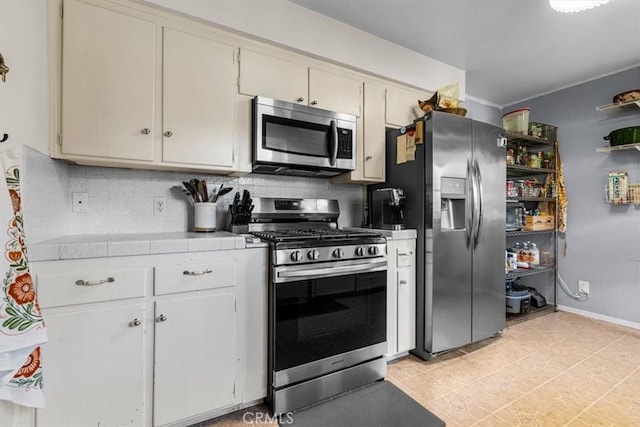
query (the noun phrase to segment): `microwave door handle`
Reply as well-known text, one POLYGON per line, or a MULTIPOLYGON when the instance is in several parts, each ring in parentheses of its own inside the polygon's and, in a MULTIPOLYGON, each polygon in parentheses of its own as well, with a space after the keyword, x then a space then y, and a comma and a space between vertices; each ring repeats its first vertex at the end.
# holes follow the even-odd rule
POLYGON ((330 159, 329 160, 331 166, 335 166, 337 157, 338 149, 338 136, 337 125, 335 120, 331 120, 330 124, 331 128, 331 132, 329 144, 330 159))

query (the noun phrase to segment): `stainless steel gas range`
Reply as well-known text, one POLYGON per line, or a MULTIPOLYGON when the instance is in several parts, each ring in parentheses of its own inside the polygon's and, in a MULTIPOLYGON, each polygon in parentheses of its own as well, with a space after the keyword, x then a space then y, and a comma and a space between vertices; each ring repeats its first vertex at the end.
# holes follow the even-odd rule
POLYGON ((385 238, 373 232, 344 231, 337 227, 339 208, 337 200, 260 198, 255 200, 249 232, 270 244, 268 384, 267 402, 276 415, 301 408, 383 378, 386 374, 386 283, 387 255, 385 238))

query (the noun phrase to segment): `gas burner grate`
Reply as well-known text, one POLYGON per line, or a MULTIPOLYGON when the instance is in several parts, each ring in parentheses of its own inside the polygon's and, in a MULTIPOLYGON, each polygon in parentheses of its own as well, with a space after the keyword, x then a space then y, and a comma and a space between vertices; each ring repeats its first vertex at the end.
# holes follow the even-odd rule
POLYGON ((316 229, 314 230, 302 229, 296 230, 264 231, 252 232, 252 234, 264 240, 277 242, 292 241, 317 240, 334 240, 367 237, 378 237, 380 234, 373 232, 349 231, 334 229, 316 229))

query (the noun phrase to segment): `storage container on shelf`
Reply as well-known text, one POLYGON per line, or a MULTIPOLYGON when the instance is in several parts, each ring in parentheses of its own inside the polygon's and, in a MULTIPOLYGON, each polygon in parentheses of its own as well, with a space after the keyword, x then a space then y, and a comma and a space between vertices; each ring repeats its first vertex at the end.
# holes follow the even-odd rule
POLYGON ((527 134, 528 130, 530 108, 523 108, 505 114, 502 116, 504 129, 508 131, 523 134, 527 134))
POLYGON ((530 122, 528 125, 528 133, 530 136, 551 142, 555 142, 557 135, 557 127, 552 125, 536 122, 530 122))

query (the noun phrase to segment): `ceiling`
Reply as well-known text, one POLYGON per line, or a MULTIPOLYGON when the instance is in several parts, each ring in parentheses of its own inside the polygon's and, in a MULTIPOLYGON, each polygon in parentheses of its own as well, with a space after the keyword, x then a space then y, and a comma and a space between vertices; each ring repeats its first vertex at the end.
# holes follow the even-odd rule
POLYGON ((466 71, 466 95, 503 106, 616 72, 640 65, 640 0, 612 0, 607 4, 584 12, 567 14, 553 11, 546 0, 288 0, 294 3, 394 43, 466 71))

